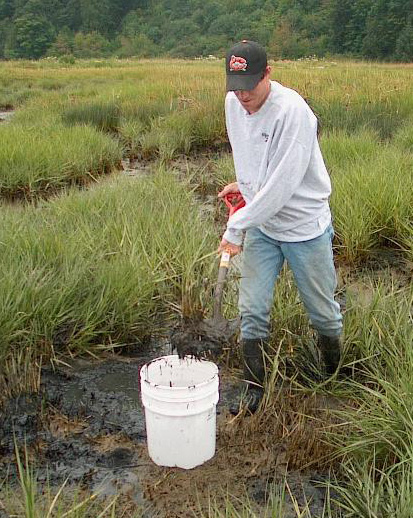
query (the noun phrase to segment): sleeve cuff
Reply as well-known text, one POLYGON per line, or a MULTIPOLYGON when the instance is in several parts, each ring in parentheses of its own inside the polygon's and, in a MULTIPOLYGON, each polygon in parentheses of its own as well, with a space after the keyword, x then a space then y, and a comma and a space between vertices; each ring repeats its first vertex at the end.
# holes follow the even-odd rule
POLYGON ((231 229, 227 229, 223 235, 223 239, 235 245, 240 246, 242 245, 243 239, 243 231, 240 231, 231 229))

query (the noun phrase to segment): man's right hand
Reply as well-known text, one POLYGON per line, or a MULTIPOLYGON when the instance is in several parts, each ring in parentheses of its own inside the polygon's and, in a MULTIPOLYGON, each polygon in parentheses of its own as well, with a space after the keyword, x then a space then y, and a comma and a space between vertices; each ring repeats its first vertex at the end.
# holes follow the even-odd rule
POLYGON ((218 249, 217 252, 220 253, 225 252, 223 251, 229 252, 231 256, 234 256, 240 253, 242 249, 242 247, 238 245, 231 243, 224 239, 222 239, 218 249))
POLYGON ((227 185, 223 188, 223 190, 218 193, 218 197, 221 198, 227 195, 228 194, 235 194, 241 192, 239 191, 238 182, 234 182, 227 185))

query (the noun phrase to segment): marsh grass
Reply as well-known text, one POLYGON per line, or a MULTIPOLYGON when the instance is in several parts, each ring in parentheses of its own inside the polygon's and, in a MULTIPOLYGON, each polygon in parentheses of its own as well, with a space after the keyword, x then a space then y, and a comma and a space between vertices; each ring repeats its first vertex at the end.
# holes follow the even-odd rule
MULTIPOLYGON (((155 158, 168 162, 179 155, 222 145, 226 140, 223 111, 224 77, 222 63, 181 61, 132 61, 105 60, 99 64, 93 61, 82 61, 64 67, 53 61, 37 64, 22 62, 18 66, 8 63, 0 67, 0 87, 10 92, 23 87, 33 92, 29 102, 23 103, 16 120, 32 124, 42 131, 45 115, 54 111, 58 127, 60 121, 70 126, 87 124, 99 130, 118 134, 126 153, 132 157, 155 158), (150 65, 151 73, 146 72, 150 65)), ((273 78, 296 89, 307 98, 319 116, 323 133, 334 131, 351 133, 365 131, 389 140, 401 131, 401 142, 409 142, 408 134, 413 108, 408 69, 401 67, 358 65, 344 62, 339 64, 325 62, 318 68, 310 63, 274 63, 273 78)), ((21 146, 25 149, 27 136, 22 133, 21 146)))
POLYGON ((40 388, 41 377, 42 357, 39 357, 36 351, 28 347, 15 352, 3 361, 0 370, 0 407, 10 398, 16 397, 25 392, 33 393, 37 393, 40 388))
POLYGON ((88 102, 80 105, 70 106, 64 109, 62 116, 63 123, 68 125, 81 124, 89 124, 99 130, 107 132, 112 131, 112 132, 117 131, 120 123, 120 109, 116 102, 107 100, 99 102, 88 102))
POLYGON ((411 252, 411 237, 410 226, 413 198, 411 186, 413 182, 412 155, 394 145, 383 144, 379 146, 373 133, 363 131, 352 136, 334 133, 323 138, 323 148, 326 154, 326 158, 332 172, 333 192, 331 201, 335 228, 338 239, 338 253, 348 264, 357 264, 380 248, 394 248, 405 252, 409 256, 411 252))
POLYGON ((30 99, 41 93, 41 89, 33 91, 30 87, 21 87, 17 89, 12 89, 0 87, 0 110, 9 110, 14 109, 22 105, 30 99))
MULTIPOLYGON (((217 195, 223 188, 227 184, 235 181, 235 175, 232 157, 228 153, 222 152, 201 156, 196 161, 188 164, 186 168, 185 177, 189 180, 190 184, 194 186, 197 192, 203 195, 209 195, 213 196, 214 201, 218 203, 217 195)), ((225 224, 227 217, 227 211, 222 210, 220 213, 225 214, 221 225, 225 224)), ((223 208, 223 204, 221 203, 217 206, 223 208)))
MULTIPOLYGON (((198 83, 186 75, 186 65, 172 67, 173 74, 166 79, 162 65, 155 67, 154 78, 151 82, 140 67, 131 70, 127 65, 123 71, 110 77, 90 71, 63 69, 54 83, 51 77, 36 76, 36 69, 22 69, 28 83, 36 86, 36 92, 23 108, 16 113, 13 139, 19 134, 18 142, 25 154, 31 156, 30 166, 24 163, 19 164, 19 185, 14 186, 7 174, 10 163, 14 161, 14 149, 5 145, 0 162, 0 180, 4 170, 4 181, 11 184, 11 195, 16 195, 22 190, 33 191, 33 169, 45 170, 46 177, 50 176, 44 162, 53 162, 54 157, 51 149, 39 156, 30 154, 33 136, 43 134, 45 127, 55 132, 57 138, 62 131, 70 144, 66 127, 75 135, 86 125, 100 132, 109 133, 113 138, 113 145, 130 157, 149 159, 156 158, 166 162, 180 154, 206 147, 220 145, 226 137, 222 117, 222 95, 216 96, 212 90, 210 81, 206 82, 204 90, 199 89, 198 83), (64 89, 62 83, 67 78, 64 89)), ((57 164, 53 188, 60 188, 70 181, 61 165, 57 164)), ((0 80, 10 85, 23 82, 17 71, 15 78, 3 78, 0 71, 0 80)), ((91 153, 102 153, 98 142, 91 142, 91 153)), ((94 171, 83 171, 83 176, 87 177, 88 173, 94 171)), ((13 170, 10 176, 15 177, 13 170)))
POLYGON ((394 144, 400 148, 408 152, 413 153, 413 117, 408 119, 404 122, 403 126, 401 126, 397 132, 394 137, 394 144))
POLYGON ((387 471, 377 470, 375 465, 365 462, 360 463, 350 462, 345 465, 343 470, 346 476, 347 486, 337 487, 336 490, 344 516, 351 518, 410 518, 413 506, 413 476, 412 469, 413 461, 410 457, 406 462, 387 471))
POLYGON ((377 153, 380 146, 380 140, 378 135, 374 131, 365 129, 359 130, 351 133, 342 129, 334 129, 334 130, 323 132, 320 140, 324 158, 328 169, 333 174, 339 174, 341 170, 350 168, 355 166, 359 163, 365 163, 371 161, 377 153))
POLYGON ((50 355, 52 347, 57 350, 68 347, 77 352, 92 347, 111 346, 142 340, 161 325, 162 319, 181 311, 187 316, 200 312, 212 288, 203 286, 203 278, 210 278, 209 268, 215 268, 215 261, 203 258, 213 249, 214 233, 205 229, 205 218, 201 218, 189 192, 172 177, 160 172, 152 179, 142 180, 120 177, 89 192, 77 193, 36 208, 18 210, 2 208, 3 222, 0 239, 2 256, 0 329, 2 358, 10 352, 29 345, 50 355))
POLYGON ((312 106, 317 114, 320 121, 322 129, 327 131, 336 129, 345 130, 350 133, 360 129, 373 131, 378 134, 381 139, 390 139, 397 131, 403 123, 404 117, 411 113, 411 108, 406 107, 406 113, 398 114, 399 99, 372 99, 366 96, 360 95, 354 103, 340 99, 329 100, 312 103, 312 106))
POLYGON ((365 518, 398 516, 405 518, 411 515, 413 453, 412 374, 413 362, 412 353, 413 333, 411 308, 413 299, 411 287, 400 288, 392 284, 388 278, 371 283, 372 295, 368 303, 360 304, 357 299, 350 299, 346 320, 347 353, 355 362, 355 375, 346 381, 351 397, 351 403, 335 412, 345 426, 327 431, 327 441, 336 447, 336 456, 340 458, 341 467, 339 471, 341 483, 334 484, 338 497, 338 503, 346 516, 365 518))
POLYGON ((121 141, 128 157, 133 159, 137 158, 141 156, 142 142, 142 138, 145 133, 146 129, 145 124, 137 119, 121 119, 119 126, 119 132, 121 141))
POLYGON ((152 123, 148 132, 143 135, 141 139, 141 147, 143 158, 150 158, 156 156, 165 161, 169 161, 179 154, 187 154, 192 151, 222 145, 225 141, 225 133, 222 123, 221 113, 222 109, 216 109, 195 102, 195 106, 190 109, 182 109, 170 114, 166 117, 155 119, 152 123))
POLYGON ((413 293, 411 287, 403 288, 390 288, 387 282, 379 281, 373 284, 373 296, 370 303, 366 307, 354 305, 346 316, 349 340, 352 344, 352 353, 359 361, 358 368, 362 377, 354 383, 355 394, 358 394, 359 408, 356 416, 351 410, 347 416, 354 426, 354 432, 345 436, 345 446, 342 451, 376 461, 378 467, 396 462, 403 462, 412 457, 413 417, 411 410, 413 403, 412 381, 413 377, 413 358, 412 345, 413 341, 412 312, 413 293), (376 427, 380 422, 380 430, 376 427))
MULTIPOLYGON (((291 406, 293 400, 303 398, 298 408, 290 440, 301 446, 295 450, 303 452, 303 445, 310 439, 302 432, 312 430, 310 435, 321 448, 319 462, 323 459, 331 466, 336 462, 337 481, 332 480, 329 485, 335 495, 335 516, 371 518, 398 516, 406 518, 411 514, 411 490, 413 458, 412 369, 413 318, 412 311, 413 294, 411 286, 399 282, 384 272, 375 280, 366 276, 364 286, 358 285, 357 290, 348 290, 345 320, 344 362, 350 377, 321 384, 312 376, 304 376, 306 383, 302 386, 302 377, 292 378, 291 396, 280 397, 291 406), (322 409, 322 400, 327 402, 325 415, 313 411, 311 404, 306 408, 305 401, 310 402, 314 396, 318 402, 314 408, 322 409)), ((279 379, 283 374, 283 362, 290 343, 298 343, 291 352, 292 358, 301 357, 302 349, 309 348, 311 336, 305 323, 303 309, 297 299, 297 294, 289 285, 291 278, 287 273, 279 284, 274 307, 274 321, 278 324, 272 335, 272 343, 280 345, 271 356, 267 391, 261 419, 266 419, 274 410, 279 417, 289 415, 293 407, 277 411, 277 394, 281 394, 279 379)), ((291 445, 288 450, 290 462, 301 462, 294 455, 295 448, 291 445)), ((307 362, 297 363, 304 372, 309 372, 308 354, 306 353, 307 362)), ((315 461, 317 448, 311 447, 311 452, 305 458, 315 461)), ((291 424, 286 424, 286 430, 291 429, 291 424)), ((255 516, 252 511, 245 516, 255 516)))
POLYGON ((176 112, 164 118, 157 119, 152 123, 149 131, 142 136, 141 143, 142 154, 144 158, 152 158, 157 156, 162 160, 170 160, 176 156, 178 152, 189 153, 195 139, 193 132, 193 121, 184 113, 176 112))
POLYGON ((20 197, 30 200, 49 191, 54 192, 58 189, 70 183, 93 179, 97 175, 113 170, 121 161, 121 149, 115 141, 87 126, 71 128, 57 125, 46 125, 41 128, 22 126, 16 123, 11 123, 0 127, 0 137, 2 144, 0 151, 0 195, 11 198, 20 197))

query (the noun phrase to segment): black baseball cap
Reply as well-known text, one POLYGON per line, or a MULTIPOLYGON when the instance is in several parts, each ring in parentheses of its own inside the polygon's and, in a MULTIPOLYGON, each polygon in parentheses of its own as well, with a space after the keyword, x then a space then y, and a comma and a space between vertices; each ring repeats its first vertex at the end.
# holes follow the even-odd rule
POLYGON ((226 67, 227 91, 236 90, 252 90, 262 78, 267 65, 267 57, 265 49, 257 43, 249 40, 244 40, 234 45, 228 52, 226 56, 226 67))

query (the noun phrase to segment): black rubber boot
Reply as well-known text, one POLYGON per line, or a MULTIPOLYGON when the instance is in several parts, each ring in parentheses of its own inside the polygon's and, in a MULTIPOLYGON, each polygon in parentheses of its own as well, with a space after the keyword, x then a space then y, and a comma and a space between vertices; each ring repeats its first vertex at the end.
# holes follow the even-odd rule
POLYGON ((341 341, 339 336, 331 337, 319 334, 318 341, 318 346, 320 350, 322 358, 324 362, 326 373, 328 376, 332 376, 338 369, 340 362, 340 345, 341 341))
POLYGON ((244 379, 245 383, 236 399, 229 407, 231 414, 236 415, 241 411, 245 410, 251 414, 255 413, 258 408, 264 393, 265 369, 265 355, 268 347, 268 339, 246 339, 242 341, 244 369, 244 379))

